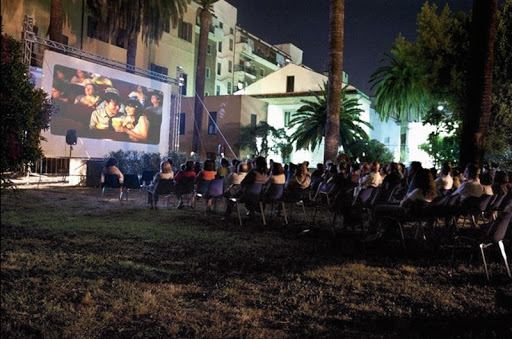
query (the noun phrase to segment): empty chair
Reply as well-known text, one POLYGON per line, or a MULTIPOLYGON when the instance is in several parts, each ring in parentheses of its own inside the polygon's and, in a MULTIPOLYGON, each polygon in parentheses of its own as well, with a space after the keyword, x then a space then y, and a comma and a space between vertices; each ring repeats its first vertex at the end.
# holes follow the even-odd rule
POLYGON ((155 171, 150 170, 146 170, 142 172, 140 180, 140 184, 142 188, 148 188, 151 183, 155 174, 156 174, 155 171))
POLYGON ((511 222, 512 217, 512 213, 508 212, 503 212, 498 215, 497 219, 492 222, 491 226, 488 231, 484 240, 480 242, 479 247, 480 248, 483 262, 487 278, 489 281, 489 275, 487 263, 484 249, 494 244, 498 244, 500 251, 504 261, 508 276, 512 278, 503 241, 511 222))
POLYGON ((124 196, 125 200, 128 200, 128 196, 130 192, 134 190, 139 190, 140 192, 141 187, 138 176, 137 174, 125 174, 124 177, 123 187, 124 191, 124 196))
POLYGON ((483 220, 483 215, 487 210, 491 202, 495 196, 493 195, 487 195, 485 194, 479 197, 470 197, 462 202, 460 211, 464 218, 462 226, 464 226, 466 219, 469 219, 472 227, 476 227, 478 223, 479 218, 483 220))

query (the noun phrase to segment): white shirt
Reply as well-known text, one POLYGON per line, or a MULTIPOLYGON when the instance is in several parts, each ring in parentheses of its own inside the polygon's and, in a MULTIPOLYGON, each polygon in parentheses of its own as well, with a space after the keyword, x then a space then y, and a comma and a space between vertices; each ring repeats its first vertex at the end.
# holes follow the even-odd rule
POLYGON ((435 180, 437 190, 438 188, 438 190, 445 189, 443 190, 448 190, 452 189, 453 185, 453 179, 451 175, 449 174, 447 175, 442 175, 435 180))
POLYGON ((485 192, 484 188, 480 183, 479 179, 474 179, 476 180, 470 180, 463 183, 461 185, 453 194, 460 194, 461 198, 461 202, 462 201, 470 197, 481 197, 484 193, 485 192))

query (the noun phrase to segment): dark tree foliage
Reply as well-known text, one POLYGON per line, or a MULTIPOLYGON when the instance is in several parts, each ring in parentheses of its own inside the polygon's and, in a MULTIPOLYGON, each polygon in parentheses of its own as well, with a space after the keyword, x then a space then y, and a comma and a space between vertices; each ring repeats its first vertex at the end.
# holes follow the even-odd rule
POLYGON ((387 163, 393 161, 393 156, 389 150, 385 145, 374 139, 369 140, 358 140, 351 143, 347 148, 347 152, 352 162, 370 162, 377 161, 382 164, 387 163))
POLYGON ((40 143, 44 139, 41 135, 41 131, 48 129, 51 114, 53 107, 45 92, 41 89, 35 89, 34 85, 30 82, 29 73, 26 66, 22 62, 22 44, 9 36, 2 34, 1 46, 1 66, 0 70, 1 78, 0 94, 2 111, 0 140, 2 145, 1 150, 1 172, 22 171, 31 163, 40 159, 43 155, 40 143))

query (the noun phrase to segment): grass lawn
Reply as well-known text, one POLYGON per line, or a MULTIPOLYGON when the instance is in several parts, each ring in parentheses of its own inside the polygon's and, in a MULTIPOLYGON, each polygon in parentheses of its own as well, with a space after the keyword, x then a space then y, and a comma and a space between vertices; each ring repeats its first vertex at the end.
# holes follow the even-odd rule
MULTIPOLYGON (((304 226, 298 213, 293 223, 285 227, 276 221, 264 228, 258 218, 239 227, 236 215, 224 221, 217 215, 205 215, 198 210, 167 210, 162 202, 158 211, 149 210, 136 194, 121 205, 118 200, 101 201, 99 188, 51 186, 19 190, 14 194, 1 194, 1 329, 3 338, 52 337, 81 338, 115 337, 132 338, 193 337, 219 338, 224 337, 269 338, 306 337, 512 337, 512 308, 502 295, 512 291, 512 282, 506 275, 496 247, 489 250, 491 281, 486 280, 477 247, 458 251, 452 261, 452 249, 443 246, 433 249, 421 243, 409 244, 412 249, 407 258, 400 254, 400 244, 389 240, 366 248, 361 245, 360 234, 340 231, 334 239, 320 221, 304 226), (305 228, 312 229, 307 233, 300 233, 305 228)), ((512 248, 506 243, 510 255, 512 248)))

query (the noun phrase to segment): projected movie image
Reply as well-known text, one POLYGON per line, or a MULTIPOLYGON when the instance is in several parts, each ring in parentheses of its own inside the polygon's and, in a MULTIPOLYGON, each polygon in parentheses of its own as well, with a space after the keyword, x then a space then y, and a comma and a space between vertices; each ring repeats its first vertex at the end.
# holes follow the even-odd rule
POLYGON ((51 94, 52 100, 56 108, 51 118, 50 131, 53 135, 65 136, 68 130, 74 129, 80 138, 98 139, 149 144, 159 144, 162 115, 163 93, 157 90, 88 71, 83 69, 77 69, 55 64, 53 71, 51 94))

